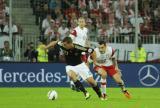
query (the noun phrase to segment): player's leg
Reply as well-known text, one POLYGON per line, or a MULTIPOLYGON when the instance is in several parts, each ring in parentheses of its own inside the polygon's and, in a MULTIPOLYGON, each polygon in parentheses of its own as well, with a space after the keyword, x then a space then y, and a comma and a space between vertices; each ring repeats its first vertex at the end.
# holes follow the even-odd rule
POLYGON ((102 95, 104 99, 108 99, 106 97, 106 88, 107 80, 106 82, 107 73, 103 68, 99 68, 97 71, 98 73, 101 77, 101 85, 102 95))
POLYGON ((77 88, 72 80, 70 80, 70 85, 71 89, 75 91, 80 92, 79 88, 77 88))
POLYGON ((76 88, 73 81, 70 79, 70 86, 72 90, 76 90, 76 88))
POLYGON ((95 91, 99 98, 102 98, 102 94, 99 87, 97 83, 94 79, 93 77, 88 77, 86 80, 92 87, 94 91, 95 91))
POLYGON ((82 63, 79 67, 79 71, 78 71, 80 76, 81 76, 83 80, 85 80, 91 85, 93 89, 101 99, 102 95, 99 87, 98 86, 97 82, 93 79, 93 76, 88 67, 85 63, 82 63))
POLYGON ((115 73, 112 77, 116 83, 120 86, 121 90, 124 91, 126 90, 124 83, 124 82, 118 73, 115 73))
POLYGON ((73 82, 78 89, 79 87, 79 90, 83 92, 85 95, 87 92, 81 82, 77 79, 77 74, 73 71, 71 70, 67 72, 67 73, 69 77, 73 82))
POLYGON ((86 99, 89 99, 90 95, 89 94, 82 84, 77 78, 78 72, 77 71, 77 67, 75 66, 66 66, 66 70, 67 74, 69 77, 74 83, 76 87, 77 88, 82 92, 84 93, 86 99))
POLYGON ((118 85, 121 89, 123 93, 124 93, 127 98, 131 98, 131 97, 128 91, 126 90, 124 82, 121 77, 121 75, 117 72, 112 76, 114 80, 118 85))

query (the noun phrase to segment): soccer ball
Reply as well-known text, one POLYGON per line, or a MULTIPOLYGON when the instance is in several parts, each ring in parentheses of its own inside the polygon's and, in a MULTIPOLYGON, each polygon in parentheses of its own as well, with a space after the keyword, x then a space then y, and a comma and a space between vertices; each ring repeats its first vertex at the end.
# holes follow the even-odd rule
POLYGON ((47 95, 49 100, 56 100, 58 97, 58 95, 56 91, 54 90, 50 90, 47 95))

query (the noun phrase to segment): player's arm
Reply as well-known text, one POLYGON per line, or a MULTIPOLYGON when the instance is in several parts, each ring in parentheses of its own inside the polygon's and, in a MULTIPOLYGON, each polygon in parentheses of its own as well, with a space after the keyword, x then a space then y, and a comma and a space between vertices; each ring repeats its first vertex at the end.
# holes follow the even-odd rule
POLYGON ((49 43, 45 48, 46 49, 51 48, 49 47, 54 47, 58 42, 59 41, 53 41, 49 43))
POLYGON ((75 44, 75 48, 79 50, 80 52, 91 53, 93 52, 93 49, 88 47, 84 47, 80 45, 75 44))
POLYGON ((86 65, 89 65, 88 62, 89 64, 88 59, 88 54, 89 56, 92 52, 93 53, 94 50, 93 49, 88 47, 84 47, 80 45, 74 44, 74 46, 79 52, 80 54, 81 52, 81 60, 86 63, 88 64, 86 65))
POLYGON ((97 56, 95 51, 94 50, 92 54, 91 52, 90 58, 92 59, 94 65, 96 66, 100 66, 100 64, 98 64, 96 60, 96 56, 97 56))

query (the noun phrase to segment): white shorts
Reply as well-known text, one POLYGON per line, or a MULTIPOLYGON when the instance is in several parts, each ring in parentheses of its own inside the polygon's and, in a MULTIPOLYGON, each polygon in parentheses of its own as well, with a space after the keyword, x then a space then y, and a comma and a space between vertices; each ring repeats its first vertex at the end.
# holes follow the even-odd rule
POLYGON ((69 66, 71 65, 66 66, 66 72, 68 73, 69 71, 73 71, 77 74, 76 75, 80 76, 83 80, 85 80, 90 77, 94 77, 93 76, 89 69, 87 65, 86 65, 84 62, 80 64, 75 66, 69 66))

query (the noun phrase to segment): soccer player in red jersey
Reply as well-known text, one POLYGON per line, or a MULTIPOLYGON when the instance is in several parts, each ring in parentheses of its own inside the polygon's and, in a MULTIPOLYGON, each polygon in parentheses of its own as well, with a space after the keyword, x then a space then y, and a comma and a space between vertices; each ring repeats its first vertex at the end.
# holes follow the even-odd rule
POLYGON ((107 45, 106 46, 106 42, 102 41, 100 42, 99 43, 99 47, 94 49, 94 51, 92 55, 92 56, 89 57, 89 61, 92 61, 94 65, 94 69, 101 77, 101 84, 102 94, 105 100, 106 98, 107 100, 106 93, 106 79, 107 75, 111 76, 114 80, 119 86, 124 94, 127 98, 131 98, 130 94, 129 93, 126 89, 123 81, 121 77, 122 74, 121 73, 116 60, 115 57, 115 52, 113 48, 107 45))

